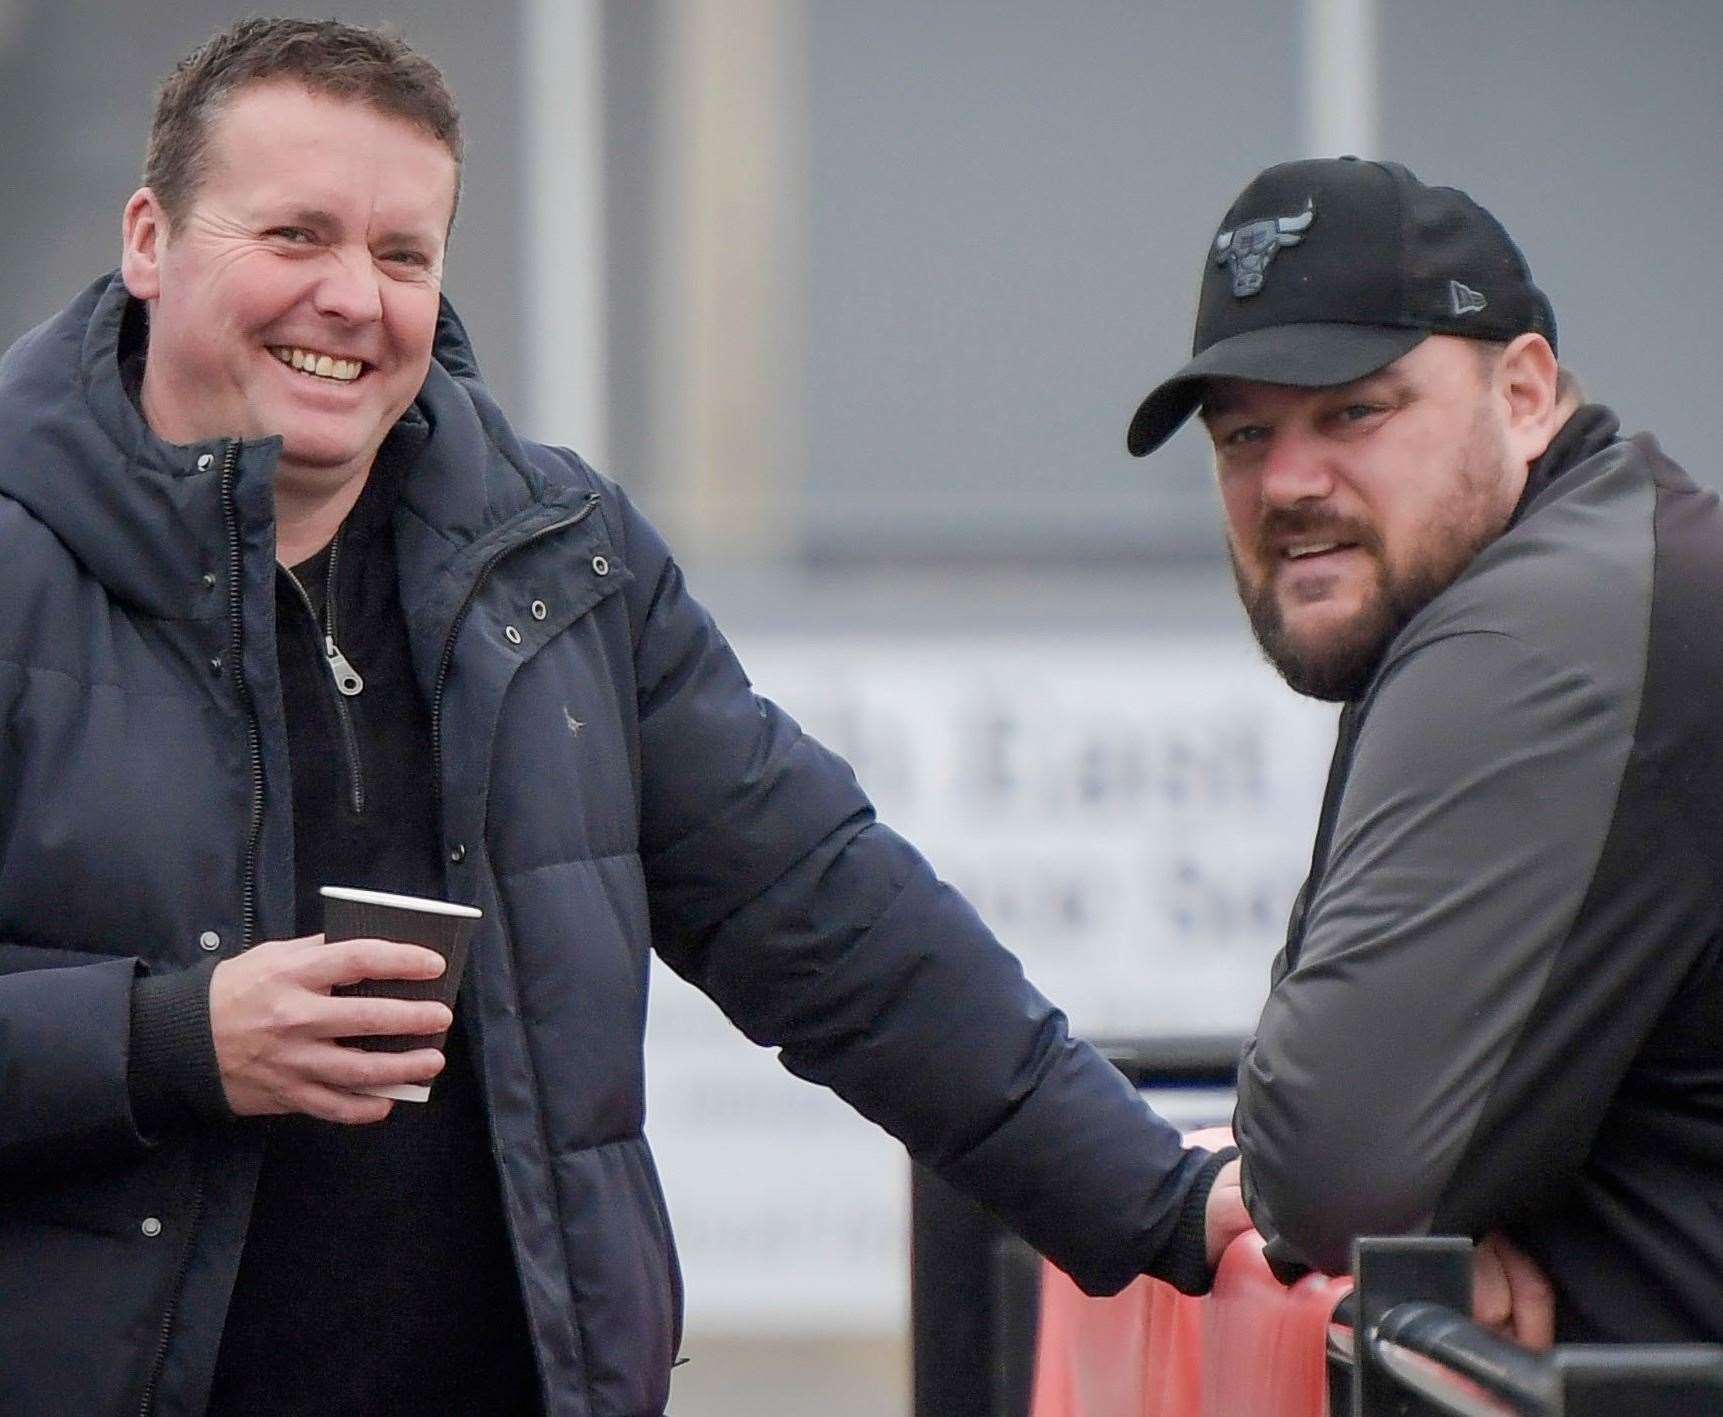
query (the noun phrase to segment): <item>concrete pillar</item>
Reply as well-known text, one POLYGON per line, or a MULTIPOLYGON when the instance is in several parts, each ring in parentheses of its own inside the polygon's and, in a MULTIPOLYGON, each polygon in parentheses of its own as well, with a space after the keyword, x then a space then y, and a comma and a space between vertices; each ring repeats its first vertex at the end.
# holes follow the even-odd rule
POLYGON ((800 0, 675 0, 664 8, 663 110, 658 295, 653 312, 656 380, 650 440, 657 510, 677 542, 711 560, 758 560, 782 556, 797 518, 803 463, 801 360, 805 289, 804 35, 800 0))

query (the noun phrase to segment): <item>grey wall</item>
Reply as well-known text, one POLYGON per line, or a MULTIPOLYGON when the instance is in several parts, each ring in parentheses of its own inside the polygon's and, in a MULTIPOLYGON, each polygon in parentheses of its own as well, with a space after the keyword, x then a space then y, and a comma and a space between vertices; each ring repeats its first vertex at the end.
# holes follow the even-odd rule
MULTIPOLYGON (((1147 465, 1124 455, 1122 430, 1139 395, 1184 357, 1203 247, 1229 197, 1257 167, 1302 152, 1302 7, 1251 0, 872 0, 865 5, 813 0, 805 17, 805 250, 792 253, 805 291, 805 448, 783 497, 793 508, 789 565, 830 571, 916 564, 953 585, 976 566, 1016 566, 1055 578, 1216 560, 1220 543, 1201 439, 1187 432, 1147 465)), ((1723 6, 1712 0, 1379 0, 1381 153, 1472 191, 1507 221, 1557 305, 1566 357, 1631 426, 1651 426, 1702 481, 1717 482, 1706 438, 1719 299, 1709 260, 1723 216, 1714 147, 1723 123, 1723 6)), ((248 5, 196 0, 133 7, 89 0, 0 0, 0 345, 44 317, 116 258, 119 208, 136 182, 154 85, 177 56, 248 5)), ((467 192, 448 283, 504 404, 522 407, 521 183, 520 8, 399 0, 348 6, 351 18, 393 20, 451 73, 472 130, 467 192)), ((663 116, 660 29, 673 0, 606 0, 613 470, 653 502, 648 430, 680 415, 650 394, 647 364, 663 116)))
POLYGON ((1047 566, 1215 548, 1207 523, 1206 464, 1195 445, 1181 444, 1150 470, 1124 455, 1124 429, 1138 399, 1187 348, 1194 291, 1210 230, 1244 172, 1296 154, 1298 8, 1241 0, 1136 5, 875 1, 865 6, 814 5, 810 33, 808 530, 813 550, 832 558, 995 556, 1004 553, 1047 566), (1239 35, 1251 35, 1252 73, 1239 75, 1239 35), (1192 501, 1203 516, 1175 514, 1192 501))
MULTIPOLYGON (((1187 432, 1146 465, 1124 455, 1122 431, 1139 396, 1185 357, 1203 248, 1231 197, 1259 166, 1304 154, 1300 7, 1239 0, 1043 4, 874 0, 869 5, 814 4, 810 24, 807 476, 805 522, 810 553, 835 562, 1013 560, 1045 569, 1216 554, 1219 543, 1201 436, 1187 432)), ((1711 258, 1723 220, 1715 147, 1723 127, 1723 6, 1712 0, 1379 0, 1381 150, 1432 180, 1465 187, 1506 220, 1556 304, 1566 357, 1631 427, 1651 426, 1703 482, 1723 483, 1706 441, 1720 300, 1711 258)))
POLYGON ((1497 214, 1519 241, 1557 313, 1562 357, 1577 369, 1593 396, 1614 406, 1629 429, 1650 428, 1697 479, 1723 488, 1712 428, 1723 290, 1715 259, 1723 244, 1723 181, 1719 180, 1718 142, 1723 135, 1723 5, 1713 0, 1514 0, 1383 1, 1383 145, 1427 179, 1464 187, 1497 214))

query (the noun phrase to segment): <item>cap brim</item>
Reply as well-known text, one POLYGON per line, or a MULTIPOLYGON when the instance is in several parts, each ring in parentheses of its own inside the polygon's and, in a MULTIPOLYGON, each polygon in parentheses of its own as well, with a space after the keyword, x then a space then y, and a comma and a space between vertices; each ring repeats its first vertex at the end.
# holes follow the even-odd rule
POLYGON ((1239 334, 1207 348, 1143 399, 1131 423, 1126 442, 1132 456, 1145 456, 1166 441, 1200 404, 1207 379, 1231 378, 1298 387, 1324 387, 1349 383, 1394 362, 1429 337, 1429 330, 1335 323, 1306 323, 1270 326, 1239 334))

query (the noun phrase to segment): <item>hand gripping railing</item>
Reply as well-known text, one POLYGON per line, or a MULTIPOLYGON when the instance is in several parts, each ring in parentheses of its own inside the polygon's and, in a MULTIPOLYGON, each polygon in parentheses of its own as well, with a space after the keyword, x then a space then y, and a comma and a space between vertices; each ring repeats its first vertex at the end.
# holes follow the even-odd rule
POLYGON ((1337 1321, 1329 1331, 1330 1370, 1350 1374, 1352 1417, 1607 1417, 1695 1417, 1723 1412, 1723 1347, 1712 1345, 1563 1345, 1541 1355, 1504 1340, 1471 1321, 1472 1242, 1456 1238, 1361 1238, 1354 1247, 1353 1328, 1337 1321))

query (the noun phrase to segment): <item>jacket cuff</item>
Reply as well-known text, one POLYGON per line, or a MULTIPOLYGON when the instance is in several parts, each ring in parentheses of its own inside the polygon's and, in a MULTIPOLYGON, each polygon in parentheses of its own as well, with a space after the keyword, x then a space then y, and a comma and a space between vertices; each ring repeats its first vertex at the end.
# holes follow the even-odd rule
POLYGON ((217 962, 212 960, 190 969, 145 975, 134 980, 131 1001, 131 1030, 127 1082, 135 1122, 141 1134, 154 1140, 177 1124, 233 1120, 222 1083, 209 1014, 210 981, 217 962))
POLYGON ((1197 1296, 1206 1294, 1212 1286, 1214 1275, 1207 1259, 1206 1207, 1209 1195, 1221 1169, 1239 1155, 1237 1147, 1226 1147, 1210 1155, 1197 1172, 1186 1194, 1174 1231, 1145 1272, 1188 1295, 1197 1296))

